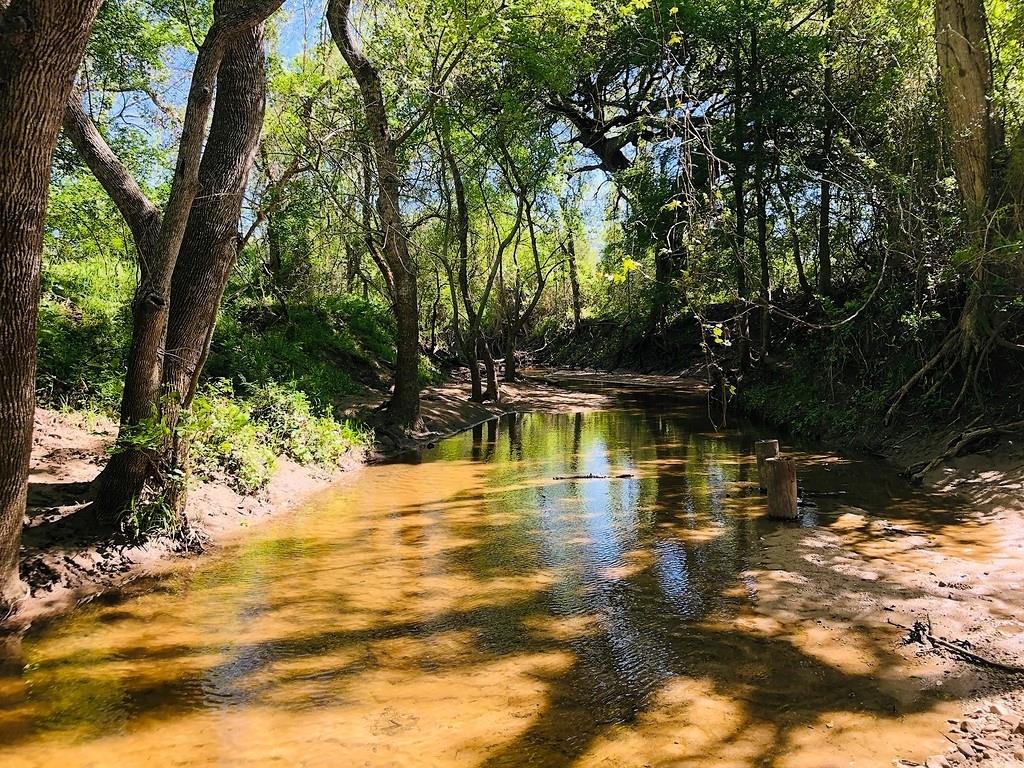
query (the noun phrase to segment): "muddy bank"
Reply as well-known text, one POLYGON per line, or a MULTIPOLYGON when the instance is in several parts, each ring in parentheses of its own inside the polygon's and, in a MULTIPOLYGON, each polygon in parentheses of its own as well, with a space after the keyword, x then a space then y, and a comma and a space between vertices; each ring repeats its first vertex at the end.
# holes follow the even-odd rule
MULTIPOLYGON (((59 614, 106 591, 122 587, 137 579, 161 574, 179 557, 195 556, 176 542, 160 538, 141 545, 131 545, 98 535, 89 510, 89 485, 103 466, 116 435, 117 423, 101 418, 39 408, 36 415, 27 513, 23 535, 21 573, 28 592, 13 614, 0 621, 0 631, 22 631, 33 623, 59 614)), ((467 401, 468 380, 460 376, 422 393, 423 431, 409 439, 394 439, 382 434, 375 451, 365 455, 349 454, 335 471, 300 465, 285 457, 279 457, 277 471, 268 486, 255 495, 244 496, 223 483, 199 482, 190 490, 187 516, 206 541, 205 549, 217 548, 275 516, 294 509, 323 489, 349 480, 367 461, 382 460, 400 452, 412 450, 509 411, 540 411, 559 412, 596 409, 610 405, 610 397, 597 393, 574 392, 535 380, 502 385, 502 402, 482 404, 467 401)), ((378 404, 365 398, 351 405, 353 416, 378 404)))
MULTIPOLYGON (((741 575, 752 604, 734 624, 699 624, 700 629, 726 638, 737 632, 786 653, 776 662, 807 673, 803 663, 837 678, 863 680, 865 689, 895 703, 884 743, 898 765, 1012 765, 1024 758, 1022 677, 971 663, 940 648, 901 643, 907 627, 919 619, 930 618, 935 636, 969 643, 974 654, 1006 664, 1020 663, 1024 656, 1024 510, 1024 453, 1008 438, 983 452, 942 464, 927 476, 923 494, 889 472, 876 473, 878 463, 783 446, 798 459, 801 477, 812 492, 848 488, 848 493, 818 496, 814 527, 771 526, 762 532, 761 561, 741 575), (921 710, 921 701, 937 701, 935 709, 921 710)), ((464 402, 464 383, 455 381, 424 394, 424 443, 507 410, 554 411, 600 410, 614 404, 615 391, 646 385, 662 390, 693 391, 699 385, 682 378, 588 372, 530 371, 532 381, 506 388, 503 404, 482 406, 464 402)), ((852 702, 841 714, 789 725, 783 749, 795 749, 805 741, 823 741, 851 759, 871 727, 867 715, 877 701, 852 702)), ((105 438, 81 424, 80 445, 57 444, 48 460, 54 483, 71 482, 75 461, 86 461, 86 478, 96 472, 105 438)), ((206 523, 226 530, 214 542, 244 533, 263 519, 254 507, 243 517, 235 509, 235 500, 210 500, 206 523)), ((321 478, 311 485, 298 467, 298 481, 280 495, 281 501, 266 500, 266 516, 295 505, 328 484, 358 477, 358 472, 321 478)), ((109 582, 110 586, 167 567, 168 554, 155 551, 148 562, 134 564, 109 582)), ((900 467, 914 458, 910 451, 934 450, 934 446, 903 444, 900 467)), ((745 497, 757 489, 743 487, 735 491, 745 497)), ((730 496, 725 505, 741 504, 740 496, 730 496)), ((681 700, 697 700, 684 690, 681 700)))

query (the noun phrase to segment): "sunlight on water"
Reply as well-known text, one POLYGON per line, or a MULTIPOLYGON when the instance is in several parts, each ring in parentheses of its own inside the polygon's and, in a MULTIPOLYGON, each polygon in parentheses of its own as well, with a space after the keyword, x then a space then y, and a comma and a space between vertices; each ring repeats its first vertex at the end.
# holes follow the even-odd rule
MULTIPOLYGON (((763 520, 763 503, 753 487, 752 432, 709 433, 701 412, 648 397, 627 401, 621 410, 583 414, 509 416, 442 443, 414 460, 374 467, 228 551, 181 568, 178 574, 77 613, 10 646, 0 677, 0 766, 285 766, 890 765, 892 755, 925 739, 929 749, 946 712, 938 694, 896 684, 902 659, 868 633, 838 647, 767 597, 788 585, 771 583, 772 563, 765 544, 780 525, 763 520)), ((804 527, 838 522, 852 504, 913 520, 935 511, 887 471, 804 455, 804 482, 850 491, 850 498, 805 514, 804 527)))

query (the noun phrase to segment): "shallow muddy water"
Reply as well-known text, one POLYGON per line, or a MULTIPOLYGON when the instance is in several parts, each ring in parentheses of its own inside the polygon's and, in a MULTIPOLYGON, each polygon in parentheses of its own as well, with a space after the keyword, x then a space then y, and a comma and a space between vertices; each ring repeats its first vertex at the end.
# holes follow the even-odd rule
MULTIPOLYGON (((911 683, 891 642, 866 632, 840 642, 813 617, 785 607, 786 555, 753 484, 752 430, 711 431, 701 402, 690 405, 654 393, 623 395, 621 408, 596 413, 511 415, 451 439, 411 460, 365 469, 343 486, 215 556, 187 564, 171 576, 101 601, 10 644, 0 672, 0 766, 376 766, 891 765, 893 756, 941 747, 937 727, 948 713, 951 694, 919 671, 911 683)), ((882 465, 801 453, 801 477, 807 488, 846 494, 824 499, 799 522, 806 532, 838 522, 852 508, 921 526, 954 522, 957 512, 911 490, 882 465)), ((826 604, 842 596, 823 592, 814 599, 826 604)))

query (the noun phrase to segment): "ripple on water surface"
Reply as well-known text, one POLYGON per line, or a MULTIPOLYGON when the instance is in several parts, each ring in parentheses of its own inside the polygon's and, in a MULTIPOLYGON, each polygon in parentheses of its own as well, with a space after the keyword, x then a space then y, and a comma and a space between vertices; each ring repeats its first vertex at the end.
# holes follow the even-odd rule
MULTIPOLYGON (((887 648, 859 671, 818 653, 758 603, 758 571, 765 566, 765 541, 779 526, 763 521, 763 504, 752 484, 752 431, 710 432, 701 409, 638 397, 617 410, 582 414, 509 416, 444 442, 413 460, 369 468, 348 484, 236 546, 146 588, 79 611, 12 646, 0 675, 0 763, 5 766, 254 765, 888 765, 894 750, 930 735, 941 706, 923 697, 894 694, 881 682, 900 662, 887 648)), ((928 508, 885 470, 804 455, 804 482, 850 487, 851 504, 898 507, 910 518, 928 508)), ((839 505, 824 503, 803 524, 835 520, 839 505)))

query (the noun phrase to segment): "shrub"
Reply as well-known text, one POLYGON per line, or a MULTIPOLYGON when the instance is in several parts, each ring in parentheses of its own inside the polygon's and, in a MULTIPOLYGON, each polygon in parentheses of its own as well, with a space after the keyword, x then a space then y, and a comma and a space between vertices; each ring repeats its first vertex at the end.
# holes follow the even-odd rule
POLYGON ((220 383, 212 386, 207 393, 196 397, 184 428, 192 444, 191 451, 192 468, 198 475, 207 479, 223 476, 241 493, 252 493, 267 485, 276 469, 276 453, 268 443, 265 427, 252 421, 248 408, 230 397, 228 388, 220 383))
POLYGON ((302 464, 318 464, 324 466, 336 466, 341 458, 349 451, 365 447, 368 443, 368 436, 349 421, 338 421, 329 416, 316 414, 306 394, 294 387, 271 383, 251 390, 249 401, 252 417, 266 427, 269 436, 276 450, 302 464))

